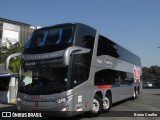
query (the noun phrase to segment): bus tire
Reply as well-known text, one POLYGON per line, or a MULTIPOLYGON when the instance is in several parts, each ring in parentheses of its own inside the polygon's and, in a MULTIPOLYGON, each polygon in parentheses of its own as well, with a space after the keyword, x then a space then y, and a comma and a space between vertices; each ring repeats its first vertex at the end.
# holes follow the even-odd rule
POLYGON ((112 100, 111 97, 107 92, 105 98, 104 96, 103 105, 103 112, 108 112, 111 108, 112 104, 112 100))
POLYGON ((95 95, 95 96, 92 103, 92 107, 90 113, 90 115, 96 117, 94 116, 98 116, 101 111, 102 111, 103 105, 102 99, 97 95, 95 95))

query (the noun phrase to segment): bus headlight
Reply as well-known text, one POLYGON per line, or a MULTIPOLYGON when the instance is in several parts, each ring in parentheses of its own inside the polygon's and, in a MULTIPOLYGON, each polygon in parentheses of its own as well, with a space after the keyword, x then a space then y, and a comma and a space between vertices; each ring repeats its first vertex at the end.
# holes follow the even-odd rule
POLYGON ((17 97, 17 102, 22 102, 23 101, 21 97, 17 97))
POLYGON ((59 111, 67 111, 69 108, 69 106, 63 108, 59 111))
POLYGON ((57 100, 54 102, 60 103, 58 104, 66 102, 68 100, 65 98, 61 98, 57 100))
POLYGON ((55 102, 60 104, 63 103, 67 102, 71 100, 72 100, 73 96, 74 95, 70 95, 65 97, 64 97, 56 100, 55 102))

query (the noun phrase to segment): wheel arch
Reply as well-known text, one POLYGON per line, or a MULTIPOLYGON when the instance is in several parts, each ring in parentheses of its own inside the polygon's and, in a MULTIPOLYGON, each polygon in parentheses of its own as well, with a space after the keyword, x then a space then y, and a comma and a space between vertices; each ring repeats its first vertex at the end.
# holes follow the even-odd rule
POLYGON ((107 91, 106 89, 105 96, 108 94, 109 94, 112 100, 112 93, 110 89, 108 89, 107 91))
POLYGON ((103 96, 102 91, 96 91, 93 97, 96 95, 98 95, 102 100, 103 98, 103 96))

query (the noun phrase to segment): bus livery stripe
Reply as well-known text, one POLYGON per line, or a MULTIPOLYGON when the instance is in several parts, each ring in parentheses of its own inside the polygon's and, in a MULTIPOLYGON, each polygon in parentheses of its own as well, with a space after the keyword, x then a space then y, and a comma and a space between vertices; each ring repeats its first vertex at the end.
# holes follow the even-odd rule
POLYGON ((112 85, 101 85, 96 87, 99 89, 110 88, 112 88, 112 85))
POLYGON ((132 84, 114 84, 110 85, 102 85, 96 86, 98 90, 99 89, 112 88, 117 87, 123 87, 132 86, 132 84))

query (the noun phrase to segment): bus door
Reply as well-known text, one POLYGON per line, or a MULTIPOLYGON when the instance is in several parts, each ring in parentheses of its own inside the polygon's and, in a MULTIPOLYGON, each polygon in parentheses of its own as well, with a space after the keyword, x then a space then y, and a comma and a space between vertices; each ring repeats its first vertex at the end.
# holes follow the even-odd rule
POLYGON ((72 81, 73 79, 74 93, 74 104, 73 102, 74 111, 84 111, 85 109, 85 104, 84 106, 86 99, 85 97, 86 93, 86 88, 85 81, 86 81, 85 77, 86 79, 85 75, 86 77, 85 70, 85 65, 77 63, 74 63, 73 66, 72 70, 73 74, 72 81))

